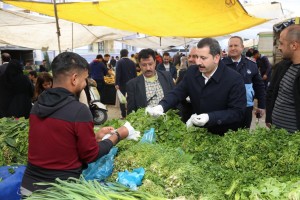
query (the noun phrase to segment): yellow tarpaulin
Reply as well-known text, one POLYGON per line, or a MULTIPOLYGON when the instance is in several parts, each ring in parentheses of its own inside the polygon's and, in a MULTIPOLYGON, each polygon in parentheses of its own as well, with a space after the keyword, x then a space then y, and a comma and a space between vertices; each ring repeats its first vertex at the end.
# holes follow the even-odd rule
MULTIPOLYGON (((65 3, 57 4, 59 18, 75 22, 86 25, 106 26, 123 30, 142 33, 154 36, 168 36, 191 37, 196 38, 220 36, 243 30, 260 24, 267 21, 264 19, 256 18, 248 15, 241 5, 238 0, 106 0, 97 2, 83 2, 65 3)), ((47 15, 54 16, 54 6, 50 3, 31 2, 12 0, 5 0, 2 2, 47 15)))

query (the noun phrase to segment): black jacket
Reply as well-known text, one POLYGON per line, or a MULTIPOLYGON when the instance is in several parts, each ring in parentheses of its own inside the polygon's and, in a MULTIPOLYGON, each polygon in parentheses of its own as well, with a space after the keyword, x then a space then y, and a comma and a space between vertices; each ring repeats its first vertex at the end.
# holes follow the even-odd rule
MULTIPOLYGON (((273 73, 270 84, 267 91, 266 102, 267 107, 266 108, 266 123, 272 123, 272 114, 276 99, 278 95, 279 87, 281 81, 283 77, 291 65, 292 63, 291 61, 283 60, 275 65, 273 73)), ((300 130, 300 69, 297 74, 295 79, 293 88, 295 105, 296 110, 297 126, 298 130, 300 130)))
MULTIPOLYGON (((174 80, 176 80, 177 76, 177 71, 175 66, 171 63, 169 63, 170 67, 169 72, 174 80)), ((159 63, 161 64, 158 64, 156 69, 162 71, 166 71, 166 69, 164 65, 164 63, 159 63)))
POLYGON ((220 62, 216 71, 206 84, 202 75, 197 66, 190 66, 187 71, 183 79, 160 103, 164 109, 164 112, 178 104, 189 96, 190 98, 193 109, 193 113, 199 114, 206 113, 209 115, 209 122, 205 125, 211 133, 222 135, 230 129, 235 130, 242 127, 240 120, 244 118, 244 114, 246 107, 246 94, 243 79, 239 73, 227 67, 221 62, 220 62))
MULTIPOLYGON (((132 111, 136 111, 140 108, 144 108, 147 107, 147 101, 145 85, 145 80, 143 75, 141 75, 129 81, 126 86, 127 92, 127 110, 128 114, 132 112, 132 111)), ((162 87, 165 96, 174 86, 174 83, 170 74, 170 73, 163 71, 157 71, 158 79, 162 87)))
POLYGON ((116 67, 116 81, 115 85, 117 85, 120 87, 124 87, 129 80, 136 77, 137 76, 135 64, 133 61, 126 57, 123 57, 117 62, 116 67))
POLYGON ((0 78, 0 91, 1 95, 0 102, 0 117, 23 117, 28 118, 32 106, 31 101, 33 94, 34 89, 32 84, 28 77, 25 75, 23 73, 22 67, 17 60, 11 60, 8 65, 4 73, 0 78))

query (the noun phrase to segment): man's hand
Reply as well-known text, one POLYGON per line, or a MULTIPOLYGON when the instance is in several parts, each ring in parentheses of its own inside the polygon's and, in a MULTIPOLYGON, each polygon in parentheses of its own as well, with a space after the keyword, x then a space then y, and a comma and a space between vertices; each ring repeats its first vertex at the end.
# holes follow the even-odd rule
POLYGON ((151 107, 147 107, 146 109, 146 113, 150 113, 148 114, 154 117, 158 117, 164 114, 164 111, 162 106, 160 105, 156 105, 158 106, 151 107))
MULTIPOLYGON (((122 126, 117 129, 117 130, 119 134, 120 138, 118 139, 122 140, 128 137, 129 133, 128 129, 124 126, 122 126)), ((117 137, 113 138, 112 138, 114 134, 115 130, 114 128, 113 130, 112 130, 104 135, 102 139, 102 140, 109 139, 113 142, 114 145, 118 142, 117 137)))
POLYGON ((255 112, 256 116, 261 116, 258 118, 260 118, 265 114, 265 110, 263 109, 257 108, 255 112))
POLYGON ((265 80, 269 79, 267 78, 269 77, 265 74, 266 75, 263 75, 262 79, 265 80))
POLYGON ((196 113, 192 115, 191 116, 187 122, 186 123, 187 128, 191 127, 192 126, 193 126, 192 120, 199 115, 196 114, 196 113))
POLYGON ((209 117, 208 114, 201 114, 199 115, 198 115, 192 118, 192 123, 197 126, 203 126, 209 121, 209 117))
POLYGON ((112 127, 104 127, 102 128, 95 134, 96 140, 98 142, 100 142, 106 134, 112 133, 110 132, 114 130, 114 128, 112 127))
POLYGON ((115 89, 118 90, 119 90, 119 86, 117 85, 115 85, 115 89))

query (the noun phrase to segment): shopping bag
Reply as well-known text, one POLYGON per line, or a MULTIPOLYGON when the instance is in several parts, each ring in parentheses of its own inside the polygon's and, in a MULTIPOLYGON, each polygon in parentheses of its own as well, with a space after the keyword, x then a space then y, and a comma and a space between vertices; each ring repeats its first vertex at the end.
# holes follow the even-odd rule
POLYGON ((104 180, 111 175, 114 167, 114 158, 117 153, 118 149, 117 147, 113 147, 107 155, 103 156, 96 161, 92 163, 89 164, 87 169, 84 170, 82 174, 86 180, 93 180, 95 179, 100 180, 104 180))
POLYGON ((121 184, 126 186, 132 189, 133 190, 137 190, 137 186, 140 186, 142 184, 142 180, 145 174, 145 172, 144 168, 140 167, 140 168, 133 169, 132 173, 126 170, 123 172, 118 172, 118 175, 117 182, 121 183, 121 184))
POLYGON ((152 144, 156 142, 155 128, 154 130, 154 128, 150 128, 150 129, 145 131, 143 136, 140 142, 143 143, 150 143, 152 144))
POLYGON ((117 95, 119 100, 121 104, 126 104, 127 102, 126 98, 119 89, 118 91, 117 89, 117 95))

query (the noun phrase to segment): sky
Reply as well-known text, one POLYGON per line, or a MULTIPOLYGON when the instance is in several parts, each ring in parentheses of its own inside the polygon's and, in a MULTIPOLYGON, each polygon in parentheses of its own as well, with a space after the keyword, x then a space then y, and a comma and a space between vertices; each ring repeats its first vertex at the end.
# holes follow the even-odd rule
MULTIPOLYGON (((227 38, 220 40, 219 39, 220 46, 221 44, 222 49, 227 49, 228 40, 230 36, 236 35, 241 37, 245 39, 254 40, 258 41, 258 33, 263 32, 272 32, 273 30, 273 25, 281 22, 287 19, 296 17, 300 17, 300 0, 273 0, 273 1, 269 0, 240 0, 240 2, 248 12, 248 14, 253 15, 257 17, 261 17, 259 15, 271 14, 269 15, 276 14, 271 18, 274 20, 268 19, 271 20, 265 23, 245 30, 230 34, 227 38), (272 10, 264 9, 274 1, 278 2, 278 3, 282 4, 280 10, 275 10, 277 11, 272 10), (258 12, 258 9, 254 9, 254 12, 250 12, 247 8, 249 6, 256 6, 254 5, 262 6, 263 9, 261 13, 258 12)), ((275 7, 277 8, 280 7, 280 6, 275 7)))
MULTIPOLYGON (((271 10, 263 10, 262 14, 266 14, 266 12, 269 12, 271 16, 273 14, 271 13, 276 13, 281 12, 281 16, 272 16, 274 20, 271 20, 261 25, 253 27, 237 33, 237 34, 241 34, 238 36, 241 36, 245 38, 252 39, 256 38, 258 32, 265 32, 272 31, 273 29, 273 25, 277 23, 282 22, 283 20, 295 17, 300 17, 300 0, 277 0, 276 2, 282 3, 281 4, 281 6, 282 10, 276 10, 275 12, 271 10)), ((257 5, 264 4, 262 5, 270 4, 271 0, 242 0, 240 1, 247 11, 247 6, 253 5, 257 5)), ((255 16, 255 14, 259 15, 259 13, 255 13, 255 12, 252 13, 248 11, 249 14, 255 16)))

